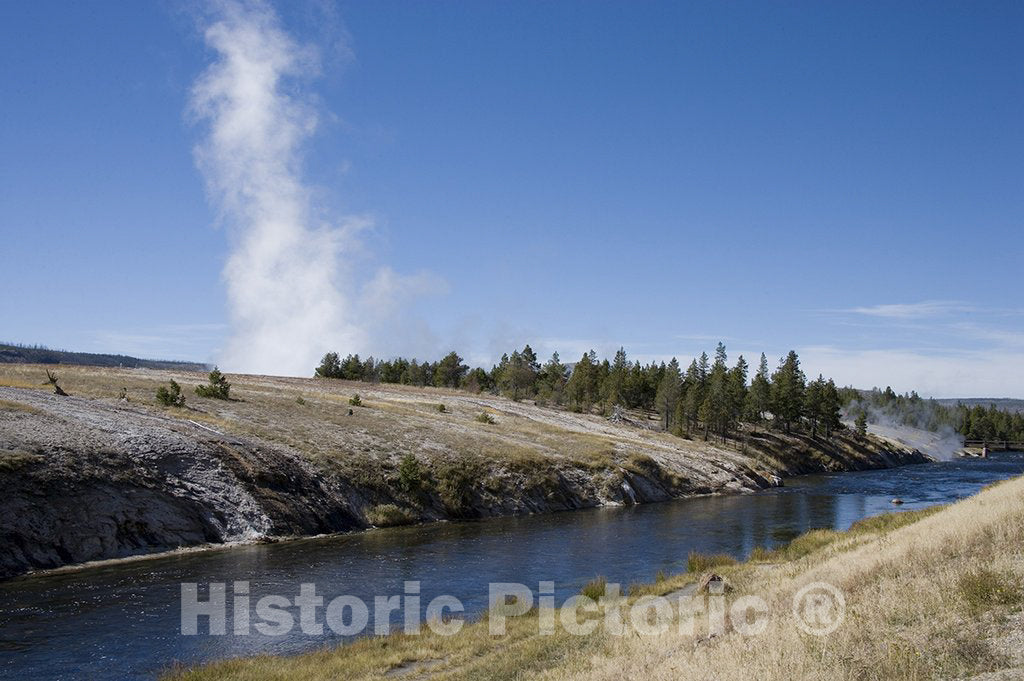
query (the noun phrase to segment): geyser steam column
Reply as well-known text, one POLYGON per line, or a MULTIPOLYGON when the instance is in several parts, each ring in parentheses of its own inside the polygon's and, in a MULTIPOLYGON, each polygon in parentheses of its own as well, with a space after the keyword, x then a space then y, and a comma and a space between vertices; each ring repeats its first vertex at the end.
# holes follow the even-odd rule
POLYGON ((363 224, 351 218, 334 225, 321 224, 312 207, 310 188, 303 183, 301 169, 302 146, 317 127, 316 110, 294 90, 320 72, 316 50, 297 43, 282 29, 277 15, 264 2, 218 2, 216 18, 204 27, 205 42, 216 52, 216 59, 197 80, 192 91, 190 111, 208 127, 195 152, 196 161, 205 178, 209 195, 230 231, 231 251, 224 270, 233 332, 220 364, 231 371, 307 376, 327 348, 358 348, 364 345, 361 330, 351 323, 353 300, 342 294, 339 254, 343 245, 363 224))

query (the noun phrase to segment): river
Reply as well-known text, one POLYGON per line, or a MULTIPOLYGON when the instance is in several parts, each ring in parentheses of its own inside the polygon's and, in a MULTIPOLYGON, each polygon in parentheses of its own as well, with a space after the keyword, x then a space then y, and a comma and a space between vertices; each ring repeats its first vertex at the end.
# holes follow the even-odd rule
POLYGON ((689 551, 725 552, 743 559, 755 546, 775 546, 810 528, 845 529, 861 518, 892 510, 893 497, 904 499, 902 510, 922 508, 972 495, 988 483, 1024 473, 1024 453, 996 453, 989 460, 965 459, 876 471, 808 476, 787 480, 785 487, 745 495, 706 497, 633 507, 601 508, 554 514, 387 529, 329 537, 179 554, 21 578, 0 583, 0 679, 151 679, 177 661, 185 664, 255 653, 294 653, 342 641, 327 628, 325 636, 304 635, 297 626, 287 635, 206 636, 206 619, 200 618, 200 636, 181 636, 180 583, 198 582, 202 601, 210 582, 229 582, 228 603, 233 580, 248 580, 253 604, 266 593, 296 597, 301 583, 313 583, 325 601, 342 594, 358 596, 372 605, 374 596, 402 595, 405 580, 420 581, 424 606, 434 595, 449 594, 461 600, 469 617, 485 609, 490 582, 520 582, 537 592, 540 580, 554 580, 556 599, 564 599, 597 574, 623 584, 651 581, 659 571, 683 572, 689 551))

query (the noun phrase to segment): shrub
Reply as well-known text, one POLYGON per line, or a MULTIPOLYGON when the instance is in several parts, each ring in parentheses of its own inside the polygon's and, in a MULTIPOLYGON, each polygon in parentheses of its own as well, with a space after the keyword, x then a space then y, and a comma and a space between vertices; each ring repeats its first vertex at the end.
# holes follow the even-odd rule
POLYGON ((296 403, 299 405, 304 405, 307 403, 304 399, 300 394, 296 399, 296 403))
POLYGON ((736 559, 727 554, 704 554, 697 552, 691 552, 688 557, 687 564, 687 568, 688 572, 695 573, 703 572, 718 567, 732 565, 737 563, 736 559))
POLYGON ((662 472, 659 463, 648 455, 640 453, 636 453, 629 456, 623 467, 629 471, 640 475, 644 475, 654 477, 660 477, 662 472))
POLYGON ((412 513, 393 504, 381 504, 373 507, 366 512, 367 521, 373 525, 379 527, 387 527, 405 525, 415 522, 416 518, 412 513))
POLYGON ((595 601, 604 596, 607 582, 606 578, 602 576, 597 576, 582 587, 581 594, 595 601))
POLYGON ((465 468, 454 464, 446 464, 437 469, 435 479, 436 487, 439 495, 447 510, 454 515, 462 515, 466 513, 469 502, 472 482, 465 468))
POLYGON ((399 479, 399 484, 402 489, 407 492, 411 492, 419 488, 422 478, 422 470, 418 461, 414 455, 410 453, 402 457, 398 467, 399 479))
POLYGON ((183 407, 185 403, 185 398, 181 391, 180 385, 172 379, 167 387, 162 386, 157 389, 156 394, 156 398, 157 402, 164 406, 173 407, 183 407))
POLYGON ((960 594, 970 612, 975 613, 984 611, 995 606, 1008 606, 1015 605, 1022 601, 1022 593, 1019 580, 1013 575, 1003 575, 987 567, 983 567, 963 573, 959 578, 957 585, 960 594))
POLYGON ((196 386, 195 391, 197 395, 201 397, 226 400, 230 399, 229 395, 230 391, 230 384, 216 366, 209 374, 209 384, 196 386))
POLYGON ((360 396, 356 394, 348 400, 351 406, 362 406, 362 402, 360 396))
POLYGON ((476 421, 486 424, 494 424, 495 422, 494 418, 488 413, 485 411, 479 414, 476 418, 476 421))
POLYGON ((436 410, 440 413, 444 413, 447 411, 446 406, 442 403, 436 405, 436 410))

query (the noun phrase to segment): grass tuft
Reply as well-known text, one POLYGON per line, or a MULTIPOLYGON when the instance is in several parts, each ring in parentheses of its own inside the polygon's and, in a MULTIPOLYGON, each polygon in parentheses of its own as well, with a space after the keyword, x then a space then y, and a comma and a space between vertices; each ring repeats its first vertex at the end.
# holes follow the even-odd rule
POLYGON ((412 513, 393 504, 382 504, 369 509, 366 513, 367 520, 373 525, 379 527, 387 527, 407 525, 414 523, 417 519, 412 513))
POLYGON ((606 578, 602 576, 597 576, 582 587, 581 594, 595 601, 604 596, 607 582, 606 578))
POLYGON ((688 557, 687 562, 687 568, 688 572, 695 573, 703 572, 718 567, 734 565, 739 561, 727 554, 705 554, 697 552, 691 552, 688 557))
POLYGON ((44 457, 38 454, 21 451, 0 451, 0 472, 8 472, 13 473, 19 471, 24 468, 43 461, 44 457))
POLYGON ((937 505, 928 508, 912 511, 891 512, 865 518, 855 522, 849 530, 854 533, 863 532, 889 532, 917 521, 934 514, 943 509, 945 505, 937 505))
POLYGON ((40 410, 33 406, 10 400, 0 399, 0 411, 7 411, 22 412, 31 414, 40 413, 40 410))
POLYGON ((957 589, 967 608, 968 612, 975 615, 998 606, 1011 606, 1020 603, 1023 596, 1019 579, 1014 573, 1000 573, 990 568, 982 567, 961 573, 957 581, 957 589))

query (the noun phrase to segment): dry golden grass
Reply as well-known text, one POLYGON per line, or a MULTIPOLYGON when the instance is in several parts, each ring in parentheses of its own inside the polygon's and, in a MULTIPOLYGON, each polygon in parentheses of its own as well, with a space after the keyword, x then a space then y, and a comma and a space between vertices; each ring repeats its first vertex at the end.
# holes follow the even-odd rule
POLYGON ((582 639, 561 631, 552 636, 537 636, 535 617, 527 616, 508 620, 507 633, 497 641, 489 634, 486 621, 467 625, 456 636, 440 636, 424 625, 421 635, 395 634, 391 636, 360 639, 338 650, 326 649, 301 656, 281 658, 268 656, 230 660, 205 668, 173 670, 164 676, 165 681, 202 681, 208 679, 227 681, 289 681, 301 679, 307 681, 359 681, 407 671, 401 678, 414 679, 423 678, 472 681, 510 679, 526 674, 537 674, 552 666, 568 668, 583 668, 592 654, 604 646, 607 637, 596 635, 582 639))
MULTIPOLYGON (((285 658, 263 657, 233 660, 167 674, 174 681, 293 679, 371 679, 398 670, 417 680, 482 679, 538 679, 560 681, 642 679, 653 681, 687 678, 735 680, 902 679, 965 678, 988 671, 1024 665, 1024 659, 1006 654, 998 642, 1021 627, 1021 585, 1024 574, 1024 477, 987 488, 977 496, 937 511, 891 514, 861 523, 847 532, 800 537, 791 548, 771 554, 776 562, 716 566, 731 586, 730 599, 748 594, 760 596, 769 604, 764 634, 744 637, 729 622, 724 635, 708 638, 699 618, 693 635, 680 634, 675 627, 662 635, 614 637, 600 629, 590 636, 570 636, 559 626, 554 636, 538 636, 536 611, 510 621, 509 634, 492 638, 485 622, 469 624, 457 636, 395 636, 365 639, 336 649, 285 658), (841 589, 847 602, 846 620, 835 632, 821 638, 803 633, 794 624, 791 599, 802 586, 823 580, 841 589)), ((644 594, 667 594, 695 580, 694 574, 670 577, 630 591, 632 600, 644 594)))
MULTIPOLYGON (((448 389, 356 383, 345 381, 230 375, 232 401, 198 398, 193 388, 206 381, 205 373, 164 370, 99 368, 74 366, 0 365, 0 385, 49 391, 45 383, 47 368, 57 374, 61 385, 70 395, 115 402, 124 388, 132 406, 199 423, 223 432, 255 437, 296 450, 314 460, 344 467, 360 465, 363 459, 393 461, 409 452, 435 459, 475 457, 520 468, 538 463, 539 459, 559 459, 593 468, 613 467, 619 458, 615 436, 586 432, 594 424, 602 425, 602 419, 572 415, 555 425, 548 420, 562 412, 514 403, 501 397, 473 395, 448 389), (183 409, 163 408, 156 403, 155 391, 173 378, 180 384, 187 401, 183 409), (494 424, 476 421, 482 411, 494 417, 494 424), (351 407, 348 400, 358 392, 363 405, 351 407)), ((658 434, 650 433, 656 443, 658 434)))
POLYGON ((0 411, 19 412, 28 414, 39 413, 38 409, 32 406, 13 401, 0 399, 0 411))
POLYGON ((1011 589, 1020 583, 1024 570, 1020 549, 1024 534, 1024 479, 1014 479, 953 506, 895 530, 892 522, 878 521, 839 535, 800 557, 755 573, 749 565, 730 573, 740 593, 758 594, 771 605, 767 631, 760 637, 745 637, 734 631, 696 645, 671 635, 622 640, 608 656, 596 658, 586 671, 566 674, 555 670, 544 679, 616 679, 640 677, 651 680, 689 678, 746 679, 899 679, 957 678, 1022 662, 1002 659, 989 645, 1005 620, 1020 605, 991 598, 986 608, 972 611, 967 607, 960 580, 981 565, 996 575, 995 582, 1011 589), (833 633, 822 638, 806 635, 793 625, 790 610, 793 595, 801 586, 818 581, 826 581, 842 589, 847 603, 846 623, 833 633))

